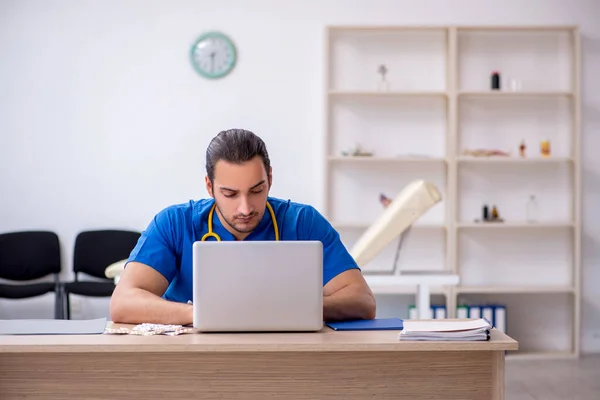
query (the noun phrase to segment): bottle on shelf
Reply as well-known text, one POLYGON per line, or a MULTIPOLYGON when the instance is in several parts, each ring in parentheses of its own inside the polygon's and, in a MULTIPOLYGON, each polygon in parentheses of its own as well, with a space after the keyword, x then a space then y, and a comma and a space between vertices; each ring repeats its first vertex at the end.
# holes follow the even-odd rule
POLYGON ((521 157, 526 157, 526 145, 524 140, 522 140, 520 145, 519 148, 519 153, 521 157))
POLYGON ((522 85, 520 80, 513 78, 507 78, 505 75, 505 81, 506 83, 507 81, 509 90, 513 92, 521 91, 522 85))
POLYGON ((484 221, 484 222, 489 220, 489 210, 487 205, 484 205, 482 211, 482 221, 484 221))
POLYGON ((548 140, 542 140, 540 144, 540 152, 542 157, 549 157, 551 153, 550 145, 550 141, 548 140))
POLYGON ((492 208, 492 212, 491 219, 495 221, 498 220, 499 220, 499 213, 497 207, 494 205, 492 208))
POLYGON ((388 69, 384 64, 380 64, 378 68, 378 73, 379 73, 381 77, 378 81, 378 91, 381 91, 386 92, 390 90, 390 86, 389 82, 386 77, 387 71, 388 73, 388 69))
POLYGON ((492 71, 491 78, 491 89, 494 90, 499 90, 501 86, 500 77, 500 75, 498 71, 492 71))
POLYGON ((537 222, 538 218, 538 205, 537 200, 535 195, 530 195, 526 205, 526 218, 527 222, 537 222))

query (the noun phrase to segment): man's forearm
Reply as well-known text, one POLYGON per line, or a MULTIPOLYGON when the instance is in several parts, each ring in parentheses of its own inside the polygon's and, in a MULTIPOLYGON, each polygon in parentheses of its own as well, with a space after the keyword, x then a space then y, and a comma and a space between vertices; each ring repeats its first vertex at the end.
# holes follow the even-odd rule
POLYGON ((328 296, 324 296, 323 301, 323 314, 324 320, 329 321, 356 319, 371 319, 375 318, 376 310, 376 301, 371 293, 356 289, 352 286, 348 286, 328 296))
POLYGON ((187 325, 193 323, 193 305, 168 301, 147 291, 142 289, 132 288, 119 294, 118 297, 112 297, 110 306, 111 320, 116 323, 138 324, 143 323, 170 324, 187 325))

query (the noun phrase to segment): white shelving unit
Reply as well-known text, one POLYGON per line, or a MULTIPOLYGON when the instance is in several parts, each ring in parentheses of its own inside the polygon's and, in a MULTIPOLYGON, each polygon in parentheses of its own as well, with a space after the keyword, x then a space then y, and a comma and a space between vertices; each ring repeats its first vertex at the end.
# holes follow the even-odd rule
MULTIPOLYGON (((439 186, 444 199, 419 220, 404 245, 399 260, 400 269, 449 270, 461 276, 459 287, 438 289, 452 318, 459 304, 503 304, 507 311, 507 332, 521 343, 518 357, 579 356, 580 316, 581 179, 580 174, 580 40, 577 26, 442 26, 420 27, 388 26, 336 26, 326 28, 325 43, 326 68, 325 87, 325 215, 335 226, 349 249, 382 210, 379 200, 380 193, 393 197, 414 179, 425 179, 439 186), (479 222, 484 204, 498 209, 502 222, 479 222), (538 219, 528 223, 525 205, 530 195, 536 195, 538 219), (500 71, 501 89, 490 89, 491 71, 500 71), (542 140, 550 141, 551 156, 543 158, 539 148, 542 140), (480 149, 505 152, 500 156, 473 156, 480 149), (382 84, 378 68, 383 64, 387 69, 386 84, 382 84), (352 156, 352 150, 357 144, 370 155, 352 156), (519 144, 526 143, 526 157, 519 156, 519 144)), ((392 270, 397 241, 364 268, 364 272, 392 270)), ((397 294, 410 303, 415 290, 399 290, 397 294)), ((397 314, 406 315, 402 305, 397 314)))

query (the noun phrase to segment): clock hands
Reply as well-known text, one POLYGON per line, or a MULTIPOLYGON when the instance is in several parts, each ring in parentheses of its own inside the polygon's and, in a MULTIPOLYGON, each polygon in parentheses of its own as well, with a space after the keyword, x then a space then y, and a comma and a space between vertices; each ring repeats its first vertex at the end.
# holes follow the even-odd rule
POLYGON ((215 51, 213 51, 210 53, 211 61, 211 72, 214 72, 214 68, 215 56, 216 55, 215 51))

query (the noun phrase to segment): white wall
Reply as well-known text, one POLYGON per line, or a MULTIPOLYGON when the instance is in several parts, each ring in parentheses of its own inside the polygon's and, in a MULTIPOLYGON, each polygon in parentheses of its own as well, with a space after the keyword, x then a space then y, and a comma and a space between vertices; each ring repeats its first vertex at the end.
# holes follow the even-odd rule
MULTIPOLYGON (((600 82, 595 74, 600 68, 600 2, 592 0, 475 1, 325 0, 305 2, 255 0, 249 1, 134 1, 0 0, 0 231, 31 229, 52 229, 61 236, 66 271, 71 267, 71 249, 77 231, 107 227, 143 229, 154 213, 167 205, 203 196, 203 151, 210 138, 223 128, 244 127, 259 133, 269 145, 275 172, 273 194, 322 207, 322 151, 323 27, 328 24, 580 24, 583 37, 584 246, 583 251, 583 351, 600 351, 600 290, 594 282, 600 281, 600 215, 595 208, 600 201, 600 136, 595 134, 600 127, 600 82), (211 29, 223 30, 235 39, 241 59, 233 75, 221 81, 206 81, 195 74, 188 61, 188 48, 199 33, 211 29)), ((50 295, 37 300, 0 301, 0 318, 51 317, 50 295)), ((74 318, 84 318, 107 314, 107 301, 75 300, 74 318)), ((380 299, 380 316, 394 314, 394 300, 388 297, 380 299)))

